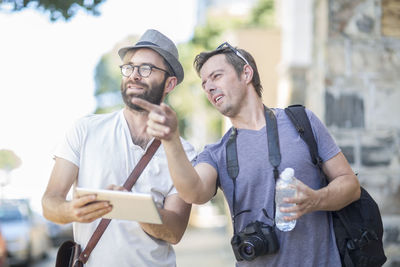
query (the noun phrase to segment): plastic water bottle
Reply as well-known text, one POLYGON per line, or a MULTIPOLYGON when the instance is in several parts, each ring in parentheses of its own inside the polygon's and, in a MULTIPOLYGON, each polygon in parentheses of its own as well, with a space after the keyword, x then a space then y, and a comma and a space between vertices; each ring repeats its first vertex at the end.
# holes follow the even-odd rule
POLYGON ((280 178, 277 180, 276 184, 275 201, 276 207, 275 222, 278 229, 282 231, 290 231, 294 228, 296 224, 296 220, 289 221, 285 221, 282 217, 295 215, 292 213, 284 213, 280 211, 280 207, 291 207, 295 205, 291 203, 287 203, 282 200, 285 198, 290 198, 295 196, 297 192, 295 185, 296 179, 294 176, 294 170, 291 168, 287 168, 280 174, 280 178))

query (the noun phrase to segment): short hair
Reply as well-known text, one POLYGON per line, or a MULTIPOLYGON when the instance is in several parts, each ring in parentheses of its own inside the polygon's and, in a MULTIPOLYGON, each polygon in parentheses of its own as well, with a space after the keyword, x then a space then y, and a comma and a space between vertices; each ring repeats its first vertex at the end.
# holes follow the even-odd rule
MULTIPOLYGON (((244 60, 237 55, 235 53, 232 49, 228 47, 224 47, 224 48, 206 52, 202 52, 196 56, 193 64, 195 68, 198 75, 200 76, 200 72, 203 66, 207 60, 216 55, 220 54, 224 54, 227 62, 233 66, 239 78, 243 70, 245 64, 244 60)), ((245 50, 236 48, 246 59, 253 70, 253 77, 251 81, 253 85, 258 96, 261 98, 263 89, 261 83, 256 63, 252 55, 245 50)))

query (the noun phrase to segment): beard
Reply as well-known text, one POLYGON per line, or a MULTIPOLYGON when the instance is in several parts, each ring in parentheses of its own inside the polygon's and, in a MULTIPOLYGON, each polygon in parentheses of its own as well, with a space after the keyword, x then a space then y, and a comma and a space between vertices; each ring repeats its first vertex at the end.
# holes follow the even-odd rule
POLYGON ((163 96, 165 83, 167 77, 165 77, 163 81, 159 83, 153 83, 149 85, 138 81, 132 81, 130 80, 124 83, 122 80, 121 85, 121 92, 123 100, 127 107, 134 110, 139 111, 145 111, 140 107, 131 103, 131 98, 140 98, 145 100, 153 104, 159 105, 161 102, 163 96), (144 89, 144 92, 141 94, 127 94, 127 85, 132 84, 138 85, 144 89))

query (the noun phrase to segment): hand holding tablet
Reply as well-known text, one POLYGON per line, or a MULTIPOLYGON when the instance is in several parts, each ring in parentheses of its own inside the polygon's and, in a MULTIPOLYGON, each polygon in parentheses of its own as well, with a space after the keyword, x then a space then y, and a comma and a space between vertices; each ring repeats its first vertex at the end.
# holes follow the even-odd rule
POLYGON ((162 224, 161 218, 155 203, 151 195, 149 194, 128 192, 124 191, 119 191, 100 189, 92 189, 76 187, 76 195, 81 196, 89 194, 96 194, 97 198, 96 201, 109 201, 113 207, 112 211, 103 216, 103 218, 126 220, 130 220, 142 222, 158 224, 162 224))

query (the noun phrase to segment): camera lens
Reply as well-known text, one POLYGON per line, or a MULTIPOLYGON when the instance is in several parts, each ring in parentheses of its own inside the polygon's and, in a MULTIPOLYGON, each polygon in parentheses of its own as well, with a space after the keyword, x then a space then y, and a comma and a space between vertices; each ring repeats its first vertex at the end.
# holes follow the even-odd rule
POLYGON ((240 248, 241 255, 246 259, 253 259, 255 255, 255 253, 254 249, 253 244, 248 244, 250 243, 245 242, 240 248))
POLYGON ((250 261, 257 257, 258 256, 265 254, 267 250, 267 247, 265 243, 259 237, 253 236, 247 240, 242 243, 239 248, 239 252, 240 254, 245 260, 250 261))
POLYGON ((257 255, 256 254, 256 250, 253 244, 249 242, 245 241, 246 242, 243 242, 239 248, 239 252, 242 258, 248 261, 250 261, 254 259, 257 255))

